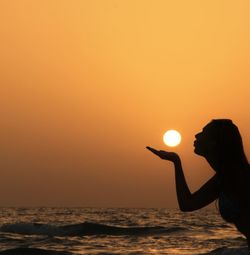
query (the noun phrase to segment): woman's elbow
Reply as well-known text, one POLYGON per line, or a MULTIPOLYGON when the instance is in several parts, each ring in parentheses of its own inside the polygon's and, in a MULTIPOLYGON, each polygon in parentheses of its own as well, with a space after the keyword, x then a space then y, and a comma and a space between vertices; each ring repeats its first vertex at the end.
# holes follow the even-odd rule
POLYGON ((197 210, 196 208, 191 205, 190 205, 184 204, 186 205, 179 205, 179 207, 180 211, 185 212, 191 212, 197 210))
POLYGON ((183 212, 190 212, 191 210, 189 208, 185 207, 179 207, 180 211, 183 212))

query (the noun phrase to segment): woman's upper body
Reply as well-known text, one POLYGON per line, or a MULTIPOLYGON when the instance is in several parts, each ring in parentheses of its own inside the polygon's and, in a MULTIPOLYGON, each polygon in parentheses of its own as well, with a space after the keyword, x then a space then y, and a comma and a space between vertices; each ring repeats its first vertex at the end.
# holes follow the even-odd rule
POLYGON ((203 128, 202 132, 195 135, 194 148, 195 153, 205 158, 215 172, 215 175, 203 185, 200 189, 193 193, 191 193, 186 182, 183 172, 180 159, 176 153, 163 151, 159 151, 149 147, 147 148, 162 159, 168 160, 173 162, 175 166, 176 189, 179 206, 182 211, 191 211, 199 209, 218 199, 219 210, 222 216, 226 221, 234 223, 239 230, 246 235, 250 235, 250 168, 246 157, 244 151, 241 137, 238 129, 231 120, 225 119, 219 119, 212 121, 203 128))

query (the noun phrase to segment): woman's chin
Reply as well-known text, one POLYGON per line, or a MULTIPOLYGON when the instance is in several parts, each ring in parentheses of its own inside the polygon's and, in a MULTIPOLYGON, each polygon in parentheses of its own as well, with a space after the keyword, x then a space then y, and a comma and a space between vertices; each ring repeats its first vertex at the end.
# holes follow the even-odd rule
POLYGON ((203 155, 195 146, 194 151, 194 153, 200 156, 204 156, 203 155))

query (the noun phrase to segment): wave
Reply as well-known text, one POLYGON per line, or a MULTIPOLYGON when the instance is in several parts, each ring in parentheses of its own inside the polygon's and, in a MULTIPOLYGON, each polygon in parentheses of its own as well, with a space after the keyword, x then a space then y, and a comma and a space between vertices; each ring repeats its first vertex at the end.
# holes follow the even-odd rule
POLYGON ((61 226, 54 226, 45 224, 33 223, 23 223, 5 224, 0 227, 0 231, 4 232, 28 235, 37 235, 60 236, 73 236, 96 235, 144 235, 167 234, 174 232, 188 230, 181 227, 174 227, 168 228, 160 226, 144 227, 126 227, 114 226, 95 223, 85 222, 83 223, 61 226))
POLYGON ((41 249, 35 248, 13 248, 15 249, 11 249, 5 250, 0 252, 0 255, 24 255, 22 254, 29 255, 74 255, 71 253, 62 251, 48 250, 41 249))

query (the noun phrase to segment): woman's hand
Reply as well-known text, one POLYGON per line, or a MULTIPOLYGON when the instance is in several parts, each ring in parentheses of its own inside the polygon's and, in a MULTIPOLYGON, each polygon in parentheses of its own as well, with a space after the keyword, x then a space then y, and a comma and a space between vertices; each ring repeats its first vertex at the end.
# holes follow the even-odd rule
POLYGON ((160 158, 164 160, 168 160, 174 163, 175 163, 179 160, 180 160, 179 156, 177 156, 179 155, 173 152, 169 152, 161 150, 157 150, 148 146, 146 148, 156 155, 160 157, 160 158))

